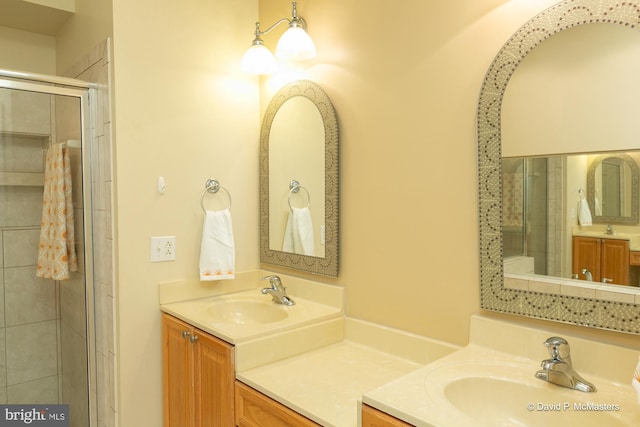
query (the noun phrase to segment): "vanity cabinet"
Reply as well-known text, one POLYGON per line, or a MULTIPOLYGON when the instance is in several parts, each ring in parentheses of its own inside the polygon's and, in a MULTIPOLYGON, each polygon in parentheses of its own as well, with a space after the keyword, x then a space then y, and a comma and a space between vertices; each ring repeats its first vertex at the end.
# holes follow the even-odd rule
POLYGON ((233 346, 170 315, 162 312, 162 353, 163 375, 163 413, 164 427, 203 427, 218 426, 222 427, 234 425, 234 389, 235 375, 233 346))
POLYGON ((573 236, 573 260, 572 273, 581 279, 585 277, 581 270, 586 268, 590 271, 593 277, 593 281, 611 283, 621 285, 629 285, 630 280, 629 275, 630 255, 629 244, 628 240, 573 236))
POLYGON ((385 413, 378 410, 367 405, 363 404, 362 407, 362 427, 411 427, 412 425, 405 422, 385 413))
POLYGON ((241 427, 316 427, 320 425, 314 422, 274 400, 239 381, 236 381, 235 391, 236 409, 236 426, 241 427))

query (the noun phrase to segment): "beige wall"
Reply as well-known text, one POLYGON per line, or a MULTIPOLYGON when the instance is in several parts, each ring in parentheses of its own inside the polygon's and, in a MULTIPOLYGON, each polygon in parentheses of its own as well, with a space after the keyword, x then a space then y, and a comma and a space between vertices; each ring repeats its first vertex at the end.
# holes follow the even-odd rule
MULTIPOLYGON (((153 0, 114 0, 115 155, 118 301, 120 426, 160 426, 162 422, 160 316, 157 287, 159 282, 197 277, 203 213, 199 202, 207 178, 217 178, 233 197, 232 213, 236 247, 236 267, 240 271, 258 267, 257 171, 259 121, 258 79, 240 74, 239 67, 241 56, 251 40, 251 33, 257 14, 257 1, 215 0, 192 0, 165 2, 153 0), (175 235, 177 260, 173 262, 149 263, 150 236, 175 235), (156 191, 157 176, 165 176, 166 192, 163 196, 156 191)), ((206 204, 216 203, 208 194, 206 204)))
POLYGON ((51 74, 55 74, 56 67, 55 48, 55 37, 37 34, 5 27, 0 27, 0 68, 34 72, 34 73, 51 74))
MULTIPOLYGON (((407 1, 400 3, 388 1, 360 2, 336 0, 317 2, 302 0, 298 2, 298 13, 307 20, 319 55, 304 68, 276 75, 264 80, 261 102, 263 109, 274 91, 291 77, 312 79, 326 90, 333 102, 339 118, 341 141, 340 278, 329 281, 345 285, 348 315, 463 345, 467 343, 470 315, 479 311, 479 276, 475 118, 478 96, 486 70, 502 45, 521 25, 556 1, 456 0, 444 2, 407 1)), ((280 0, 260 0, 260 21, 267 25, 290 12, 290 6, 280 0)), ((633 336, 581 329, 580 333, 637 347, 633 336)), ((570 327, 505 316, 515 321, 574 330, 570 327)), ((282 30, 276 30, 264 40, 272 49, 282 30)))
MULTIPOLYGON (((469 315, 479 311, 477 192, 475 137, 476 102, 486 69, 503 43, 522 23, 555 1, 496 0, 406 1, 347 2, 339 0, 299 1, 299 13, 307 19, 320 55, 304 67, 263 80, 263 95, 258 102, 257 80, 240 75, 237 64, 251 36, 259 2, 189 0, 172 2, 113 0, 115 115, 116 236, 118 341, 119 419, 121 426, 161 426, 160 319, 157 294, 157 282, 196 277, 201 223, 200 197, 206 178, 215 177, 232 193, 238 271, 258 267, 257 166, 260 102, 264 109, 272 93, 291 78, 308 78, 320 84, 333 100, 339 117, 341 140, 341 277, 325 281, 346 286, 348 315, 460 344, 467 344, 469 315), (149 236, 177 235, 177 261, 153 264, 149 262, 149 236), (161 196, 155 189, 158 175, 166 178, 167 192, 161 196)), ((77 22, 58 41, 58 70, 65 70, 73 61, 71 38, 82 32, 93 33, 97 40, 75 40, 75 55, 98 43, 97 33, 77 22)), ((261 21, 270 23, 290 12, 289 1, 259 0, 261 21)), ((638 347, 631 337, 580 328, 582 334, 638 347)), ((85 0, 77 6, 86 19, 103 29, 108 28, 100 9, 84 10, 85 0)), ((526 320, 526 324, 550 326, 543 322, 526 320)), ((277 36, 264 38, 271 44, 277 36)))

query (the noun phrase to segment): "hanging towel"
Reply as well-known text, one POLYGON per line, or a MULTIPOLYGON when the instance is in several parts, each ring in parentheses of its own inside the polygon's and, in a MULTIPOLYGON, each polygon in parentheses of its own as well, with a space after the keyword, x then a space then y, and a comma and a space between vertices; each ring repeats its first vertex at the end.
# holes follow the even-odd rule
POLYGON ((283 247, 283 251, 293 253, 305 255, 314 256, 314 244, 313 227, 309 207, 299 208, 292 207, 286 225, 283 247))
POLYGON ((199 267, 200 271, 200 280, 207 281, 229 279, 233 279, 235 271, 235 250, 230 209, 217 211, 206 211, 203 227, 199 267))
POLYGON ((596 215, 597 216, 602 216, 602 208, 601 204, 596 196, 594 200, 596 215))
POLYGON ((579 202, 578 211, 578 220, 580 225, 585 226, 592 226, 592 218, 588 203, 586 199, 582 198, 579 202))
POLYGON ((62 144, 55 144, 47 150, 46 157, 42 216, 37 269, 37 277, 59 280, 69 279, 71 271, 77 271, 77 259, 75 250, 74 223, 74 218, 72 200, 72 187, 70 158, 68 150, 64 148, 62 144))
POLYGON ((638 402, 640 405, 640 358, 639 356, 639 361, 636 367, 636 368, 633 379, 632 380, 632 385, 635 390, 637 394, 638 402))

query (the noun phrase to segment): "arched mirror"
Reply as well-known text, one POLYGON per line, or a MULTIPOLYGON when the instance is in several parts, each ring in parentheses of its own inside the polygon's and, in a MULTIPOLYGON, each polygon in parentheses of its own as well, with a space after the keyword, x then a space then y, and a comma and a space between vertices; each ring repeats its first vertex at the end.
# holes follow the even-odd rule
POLYGON ((267 107, 261 130, 260 149, 260 258, 262 262, 333 277, 338 277, 338 130, 336 114, 330 99, 318 85, 309 81, 298 81, 287 85, 277 92, 267 107))
MULTIPOLYGON (((640 87, 637 83, 640 37, 640 1, 584 0, 565 0, 535 16, 514 34, 496 56, 487 73, 480 94, 477 119, 481 285, 481 308, 490 310, 636 334, 640 334, 640 289, 636 279, 627 286, 609 285, 582 278, 578 280, 571 273, 571 237, 580 234, 607 235, 598 226, 597 206, 593 202, 590 207, 596 221, 581 221, 579 209, 586 185, 595 193, 599 159, 611 159, 607 167, 618 179, 612 185, 611 194, 620 211, 610 217, 629 216, 628 230, 614 237, 621 240, 628 231, 631 240, 640 233, 631 219, 634 215, 634 167, 621 152, 633 157, 638 155, 637 115, 640 111, 640 87), (505 258, 505 253, 516 247, 522 231, 527 234, 533 230, 529 219, 538 213, 543 233, 548 237, 543 246, 554 249, 539 260, 526 256, 505 258), (547 202, 538 201, 530 205, 513 202, 535 185, 539 180, 547 202), (536 66, 526 68, 536 72, 541 85, 521 84, 525 66, 533 61, 536 66), (555 60, 550 68, 548 57, 540 53, 551 50, 555 60), (584 78, 583 72, 594 65, 589 79, 584 78), (626 62, 613 66, 608 62, 626 58, 626 62), (536 267, 544 261, 548 264, 540 273, 536 267), (570 48, 561 47, 567 41, 571 42, 570 48), (595 165, 591 176, 590 162, 595 165), (597 81, 598 75, 608 77, 597 81)), ((631 252, 640 253, 631 243, 631 252)), ((600 180, 604 173, 600 165, 600 180)), ((628 256, 623 262, 631 263, 628 256)))

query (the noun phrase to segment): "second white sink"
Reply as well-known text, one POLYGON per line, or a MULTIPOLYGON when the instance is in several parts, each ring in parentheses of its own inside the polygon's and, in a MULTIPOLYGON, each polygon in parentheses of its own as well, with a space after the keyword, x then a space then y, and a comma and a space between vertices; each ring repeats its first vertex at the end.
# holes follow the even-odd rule
POLYGON ((444 390, 445 398, 462 412, 473 418, 480 426, 530 426, 563 427, 578 425, 582 427, 622 427, 629 426, 629 420, 624 421, 615 415, 621 411, 619 400, 601 401, 597 395, 571 391, 567 393, 555 394, 554 386, 540 382, 539 384, 528 381, 524 383, 516 382, 504 378, 473 376, 455 380, 447 384, 444 390))

